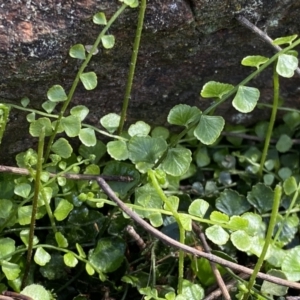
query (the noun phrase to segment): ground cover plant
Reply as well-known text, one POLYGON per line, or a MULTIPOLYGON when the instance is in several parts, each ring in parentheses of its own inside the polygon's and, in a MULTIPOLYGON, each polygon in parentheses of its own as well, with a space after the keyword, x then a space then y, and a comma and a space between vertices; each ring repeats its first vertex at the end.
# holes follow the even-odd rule
POLYGON ((138 7, 138 0, 124 0, 117 12, 108 20, 102 11, 94 15, 93 22, 103 27, 92 47, 87 49, 81 44, 73 45, 69 51, 70 57, 83 61, 68 94, 59 83, 49 88, 41 110, 31 108, 29 98, 23 98, 20 105, 0 103, 0 141, 4 133, 11 109, 26 111, 30 135, 39 142, 36 149, 30 148, 16 156, 16 167, 0 166, 0 252, 1 277, 0 289, 5 297, 21 299, 142 299, 212 299, 220 297, 227 299, 269 299, 291 295, 300 289, 300 276, 299 217, 299 159, 300 111, 286 107, 279 97, 280 77, 292 78, 298 66, 297 53, 294 49, 300 42, 296 35, 276 39, 273 44, 285 46, 272 57, 248 56, 242 60, 242 65, 255 70, 238 85, 210 81, 202 87, 201 96, 214 101, 205 111, 182 103, 172 108, 168 115, 168 123, 181 129, 173 132, 162 126, 153 127, 141 120, 133 124, 125 124, 126 115, 138 52, 146 4, 145 0, 141 1, 135 41, 121 115, 113 112, 100 118, 98 127, 83 122, 90 110, 84 105, 72 106, 72 98, 78 84, 83 84, 87 91, 97 87, 97 74, 85 70, 100 44, 108 49, 114 46, 115 37, 107 32, 111 25, 125 9, 138 7), (261 109, 270 109, 270 120, 261 122, 252 128, 227 125, 222 116, 215 115, 215 108, 225 101, 231 101, 238 112, 247 113, 261 109), (273 67, 274 96, 272 105, 259 102, 259 89, 251 86, 251 80, 268 67, 273 67), (275 123, 278 110, 284 111, 283 121, 275 123), (72 140, 80 141, 79 149, 73 149, 72 140), (106 144, 100 140, 101 135, 110 139, 106 144), (60 114, 53 114, 54 107, 60 114))

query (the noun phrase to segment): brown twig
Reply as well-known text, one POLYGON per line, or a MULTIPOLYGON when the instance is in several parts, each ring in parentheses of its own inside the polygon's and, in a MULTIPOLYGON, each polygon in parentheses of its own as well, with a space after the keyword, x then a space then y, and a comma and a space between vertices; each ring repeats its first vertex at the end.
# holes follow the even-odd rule
POLYGON ((6 291, 2 292, 2 294, 9 297, 9 298, 12 297, 15 299, 24 300, 32 300, 34 299, 30 297, 25 295, 14 292, 9 291, 6 291))
MULTIPOLYGON (((99 176, 99 175, 78 174, 66 173, 64 173, 58 176, 63 177, 64 177, 68 179, 79 180, 96 180, 99 176)), ((3 172, 16 174, 23 175, 30 175, 29 171, 27 169, 23 168, 22 168, 0 165, 0 173, 3 172)), ((107 181, 112 181, 129 182, 133 181, 133 178, 129 176, 108 175, 100 175, 100 178, 101 177, 107 181)), ((54 173, 49 173, 50 178, 51 177, 55 177, 59 175, 54 173)))
MULTIPOLYGON (((102 189, 108 196, 112 200, 129 216, 147 231, 160 240, 165 243, 173 247, 184 250, 186 252, 196 256, 205 258, 211 261, 238 271, 239 272, 247 274, 252 274, 253 270, 251 269, 223 259, 215 255, 208 253, 202 252, 196 249, 181 243, 169 237, 153 227, 145 221, 137 214, 129 208, 118 198, 110 187, 103 178, 99 177, 98 176, 97 181, 102 189)), ((257 277, 277 284, 300 290, 300 283, 293 282, 259 272, 257 277)))
MULTIPOLYGON (((226 286, 220 273, 215 263, 210 261, 211 268, 219 287, 225 300, 231 300, 231 298, 226 286)), ((192 227, 193 229, 199 237, 204 248, 205 252, 209 253, 212 251, 211 250, 206 240, 206 238, 200 227, 194 222, 192 222, 192 227)))
MULTIPOLYGON (((273 40, 264 32, 248 20, 248 19, 241 15, 237 15, 236 18, 241 24, 249 29, 256 34, 274 48, 278 52, 282 50, 282 48, 277 45, 273 44, 273 40)), ((295 71, 298 75, 299 77, 300 75, 300 71, 299 66, 295 71)))

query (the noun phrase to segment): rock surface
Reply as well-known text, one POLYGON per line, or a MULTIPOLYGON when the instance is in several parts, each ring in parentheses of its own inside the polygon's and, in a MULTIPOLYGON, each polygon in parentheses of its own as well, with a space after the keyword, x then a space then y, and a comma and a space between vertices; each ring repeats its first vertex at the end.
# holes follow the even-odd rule
MULTIPOLYGON (((237 84, 250 73, 252 69, 240 66, 241 59, 248 55, 258 55, 270 56, 274 53, 272 48, 251 32, 236 21, 235 15, 242 14, 273 38, 294 34, 300 31, 300 2, 296 0, 212 0, 148 0, 142 39, 132 94, 127 118, 128 124, 138 120, 143 120, 152 124, 166 125, 166 117, 170 109, 179 102, 197 106, 203 111, 209 104, 209 100, 201 99, 199 93, 203 85, 210 80, 237 84)), ((93 43, 102 28, 92 23, 91 18, 97 11, 104 11, 108 20, 121 4, 117 1, 107 0, 6 0, 0 7, 0 102, 8 102, 19 103, 21 98, 27 96, 31 101, 30 106, 37 109, 46 99, 47 90, 54 84, 60 84, 68 91, 79 67, 79 61, 68 56, 68 51, 71 46, 78 43, 89 45, 93 43)), ((101 116, 110 112, 120 112, 123 98, 137 19, 138 10, 128 8, 108 32, 116 36, 116 46, 110 50, 100 49, 99 54, 95 55, 87 69, 96 72, 98 79, 98 88, 87 92, 81 85, 76 92, 72 105, 83 104, 91 110, 86 122, 97 124, 101 116)), ((12 109, 10 116, 10 122, 2 142, 0 158, 1 162, 12 161, 14 155, 32 145, 32 139, 28 134, 25 113, 12 109)), ((268 117, 270 112, 266 110, 245 115, 235 111, 229 101, 217 109, 216 113, 223 116, 230 123, 249 125, 268 117)), ((299 78, 282 79, 281 94, 287 106, 294 107, 299 106, 299 78)), ((269 103, 272 98, 272 80, 270 71, 266 71, 251 83, 262 91, 260 101, 269 103)))

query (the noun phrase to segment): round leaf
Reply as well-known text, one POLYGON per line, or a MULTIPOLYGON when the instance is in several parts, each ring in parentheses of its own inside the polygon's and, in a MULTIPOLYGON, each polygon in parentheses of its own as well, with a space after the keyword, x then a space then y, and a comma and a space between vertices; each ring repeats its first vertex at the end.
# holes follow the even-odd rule
POLYGON ((40 134, 43 127, 45 128, 45 136, 50 136, 52 133, 52 128, 51 123, 49 119, 45 117, 43 117, 31 122, 30 125, 29 130, 30 134, 34 137, 39 137, 40 134))
POLYGON ((110 133, 116 132, 114 131, 118 128, 120 121, 120 116, 115 113, 109 113, 101 118, 100 121, 101 125, 110 133))
POLYGON ((209 227, 205 230, 207 238, 217 245, 222 245, 226 244, 229 239, 229 235, 221 226, 217 225, 212 225, 214 226, 209 227))
POLYGON ((124 259, 124 255, 126 247, 126 245, 122 239, 118 237, 107 237, 99 240, 96 247, 89 256, 89 263, 96 268, 105 273, 112 272, 119 268, 124 259))
POLYGON ((81 128, 81 122, 79 118, 79 117, 71 115, 67 117, 63 117, 61 121, 61 124, 67 136, 72 137, 78 136, 81 128))
MULTIPOLYGON (((265 280, 262 285, 261 287, 261 291, 262 293, 276 296, 284 296, 287 294, 288 288, 288 287, 269 282, 265 280)), ((268 275, 273 276, 284 279, 287 279, 285 273, 280 270, 272 269, 267 272, 268 275)))
POLYGON ((84 129, 80 129, 79 136, 80 141, 86 146, 90 147, 91 146, 95 146, 97 141, 96 138, 95 131, 93 129, 89 128, 82 128, 84 129))
POLYGON ((276 144, 276 148, 279 152, 284 153, 291 149, 292 145, 293 147, 293 142, 291 138, 287 135, 286 134, 282 134, 276 144))
POLYGON ((202 218, 203 218, 209 207, 209 203, 206 201, 202 199, 195 199, 190 205, 188 210, 189 214, 202 218))
POLYGON ((287 195, 291 195, 293 193, 297 190, 297 183, 295 177, 292 176, 288 178, 284 181, 283 185, 284 191, 287 195))
POLYGON ((247 201, 245 196, 241 195, 237 192, 233 190, 229 189, 225 189, 216 200, 216 208, 217 208, 221 211, 230 216, 237 215, 239 215, 245 212, 251 208, 251 206, 248 201, 247 201))
POLYGON ((55 239, 59 247, 65 248, 68 247, 68 242, 67 240, 61 232, 56 232, 55 235, 55 239))
POLYGON ((76 44, 71 47, 69 51, 69 55, 73 58, 75 58, 83 60, 86 58, 86 55, 84 46, 81 44, 76 44))
POLYGON ((201 91, 201 96, 204 98, 219 98, 221 99, 223 95, 224 95, 231 91, 234 87, 233 85, 229 84, 219 83, 221 82, 210 81, 204 85, 201 91))
POLYGON ((223 118, 219 116, 214 116, 202 115, 200 121, 194 131, 194 133, 195 137, 203 143, 209 145, 214 143, 220 135, 224 127, 225 122, 223 118))
POLYGON ((75 206, 68 201, 64 199, 63 199, 59 201, 58 205, 55 210, 54 212, 54 216, 58 221, 62 221, 63 220, 68 216, 70 212, 73 208, 75 206))
POLYGON ((251 205, 252 204, 260 213, 264 213, 267 212, 271 210, 273 205, 274 193, 271 188, 261 183, 259 183, 254 186, 253 186, 251 191, 247 193, 247 199, 251 205))
POLYGON ((104 35, 101 39, 102 44, 105 49, 109 49, 113 48, 113 47, 115 43, 115 37, 112 35, 104 35))
POLYGON ((246 232, 242 230, 237 230, 239 231, 236 231, 231 234, 231 240, 233 244, 238 250, 246 252, 247 251, 251 248, 252 240, 250 236, 246 234, 246 232))
POLYGON ((93 21, 95 24, 102 25, 106 25, 107 23, 106 17, 104 13, 103 12, 100 12, 96 13, 93 17, 93 21))
POLYGON ((42 300, 40 299, 46 300, 50 300, 50 295, 48 291, 41 285, 37 284, 33 284, 26 286, 21 292, 21 294, 32 298, 34 300, 42 300))
POLYGON ((243 113, 248 113, 252 111, 255 107, 259 98, 260 94, 259 90, 256 88, 244 86, 239 86, 238 90, 234 98, 232 103, 235 108, 239 111, 243 113))
POLYGON ((52 102, 49 100, 45 101, 42 105, 42 107, 47 113, 51 114, 50 113, 53 111, 57 104, 56 102, 52 102))
POLYGON ((298 65, 298 60, 295 56, 286 54, 280 54, 278 58, 277 64, 276 67, 276 72, 283 77, 289 78, 293 76, 294 75, 294 71, 297 69, 298 65))
POLYGON ((287 275, 287 279, 293 281, 299 281, 300 279, 300 246, 297 246, 287 251, 284 258, 282 265, 282 271, 287 275))
POLYGON ((164 160, 161 166, 164 171, 168 174, 174 176, 180 176, 186 173, 189 168, 190 164, 192 160, 191 151, 188 149, 178 147, 180 148, 172 148, 168 150, 167 156, 164 160))
POLYGON ((73 151, 72 147, 71 146, 68 141, 64 138, 60 138, 52 145, 51 149, 54 153, 62 157, 63 158, 69 158, 71 155, 73 151))
POLYGON ((41 247, 38 247, 36 251, 34 256, 34 260, 36 263, 37 264, 41 266, 45 266, 50 260, 51 258, 50 254, 41 247))
POLYGON ((151 127, 146 123, 142 121, 137 121, 136 123, 131 125, 128 130, 128 134, 133 137, 134 136, 147 136, 149 133, 151 129, 151 127))
POLYGON ((67 96, 65 92, 65 91, 62 86, 58 85, 54 85, 48 90, 47 95, 48 99, 52 102, 59 102, 67 100, 67 96))
POLYGON ((192 107, 188 105, 184 104, 180 104, 175 106, 170 110, 170 111, 167 119, 170 124, 177 125, 186 126, 191 123, 195 121, 200 117, 201 113, 201 112, 198 108, 194 106, 192 107))
POLYGON ((70 114, 74 116, 77 116, 82 122, 88 114, 89 113, 89 109, 85 106, 83 105, 79 105, 74 107, 70 110, 70 114))
POLYGON ((107 151, 111 157, 115 159, 116 160, 127 160, 129 155, 126 142, 122 141, 112 141, 107 143, 107 151))
POLYGON ((71 267, 75 267, 78 263, 78 261, 76 257, 75 257, 73 253, 69 252, 65 254, 63 258, 66 265, 67 266, 71 267))
POLYGON ((31 186, 29 184, 25 183, 21 183, 21 184, 15 186, 14 193, 19 196, 23 198, 27 198, 29 195, 31 190, 31 186))
POLYGON ((275 38, 277 39, 273 40, 273 44, 275 45, 290 44, 297 38, 297 34, 293 35, 284 37, 275 38))
POLYGON ((91 90, 95 88, 96 88, 97 84, 97 74, 96 76, 95 72, 86 72, 88 73, 83 73, 80 75, 80 79, 84 86, 86 90, 91 90))

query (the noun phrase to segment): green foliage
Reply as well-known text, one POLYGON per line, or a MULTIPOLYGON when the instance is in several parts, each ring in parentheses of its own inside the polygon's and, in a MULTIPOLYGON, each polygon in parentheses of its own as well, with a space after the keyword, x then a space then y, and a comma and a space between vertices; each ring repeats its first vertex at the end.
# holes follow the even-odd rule
MULTIPOLYGON (((34 138, 44 135, 50 140, 43 155, 43 145, 36 150, 30 149, 16 155, 17 167, 26 169, 27 176, 17 174, 0 177, 0 246, 1 288, 14 290, 35 299, 55 299, 47 290, 54 289, 54 293, 66 292, 66 299, 85 299, 86 285, 102 292, 104 287, 121 299, 121 293, 131 292, 143 295, 145 299, 204 299, 205 289, 215 282, 208 260, 186 256, 181 249, 176 256, 168 246, 148 236, 143 228, 134 228, 138 232, 129 233, 127 226, 134 224, 98 186, 95 176, 104 176, 118 197, 140 216, 169 237, 177 239, 183 244, 197 246, 198 238, 193 229, 193 223, 201 225, 208 241, 227 260, 240 255, 257 257, 271 275, 296 281, 300 280, 299 251, 297 244, 299 231, 299 156, 294 142, 299 136, 300 112, 295 110, 287 111, 283 117, 284 124, 275 125, 275 118, 279 105, 279 75, 287 78, 292 77, 298 65, 297 55, 290 51, 300 43, 296 35, 275 40, 273 44, 289 46, 270 58, 259 56, 248 56, 242 60, 242 65, 257 69, 238 85, 211 81, 204 85, 200 94, 203 98, 212 98, 213 103, 204 111, 186 104, 178 104, 169 111, 167 122, 184 130, 177 134, 162 126, 153 127, 141 120, 127 126, 128 130, 123 130, 127 106, 123 105, 121 116, 113 112, 100 118, 101 128, 83 123, 90 111, 85 105, 69 106, 79 81, 87 91, 97 88, 98 81, 96 73, 84 70, 100 44, 107 50, 115 46, 115 36, 106 32, 127 6, 134 8, 140 3, 136 0, 124 0, 118 11, 108 20, 102 11, 93 15, 93 23, 104 27, 92 46, 72 45, 68 54, 82 63, 68 94, 61 85, 56 84, 47 91, 47 100, 42 105, 42 111, 31 109, 29 98, 23 98, 20 106, 11 107, 28 110, 29 133, 34 138), (251 128, 226 124, 222 116, 214 115, 214 109, 232 96, 232 105, 239 112, 248 113, 260 108, 258 89, 247 85, 255 76, 273 63, 274 103, 270 122, 264 121, 251 128), (30 244, 33 251, 33 258, 25 259, 25 252, 30 252, 30 244), (106 144, 96 138, 96 132, 106 137, 106 144), (28 276, 28 285, 23 290, 20 283, 28 276), (259 142, 248 142, 246 133, 259 142), (277 212, 275 203, 280 203, 281 210, 277 212), (284 195, 277 193, 281 184, 284 195), (136 243, 144 252, 136 251, 136 243), (187 280, 189 272, 195 279, 187 280), (76 289, 72 284, 76 279, 76 289), (33 284, 38 281, 42 286, 33 284), (271 144, 271 138, 277 141, 271 144)), ((285 296, 288 289, 263 281, 261 288, 262 295, 285 296)), ((0 104, 0 143, 4 132, 11 106, 7 104, 0 104)), ((249 293, 262 298, 252 286, 239 279, 239 291, 235 296, 240 298, 249 293)), ((137 55, 146 2, 142 0, 134 51, 137 55)), ((124 104, 129 98, 134 71, 133 67, 130 72, 124 104)), ((230 275, 223 267, 217 266, 221 273, 230 275)), ((136 55, 130 64, 135 66, 136 55)), ((97 298, 104 296, 97 292, 97 298)))

